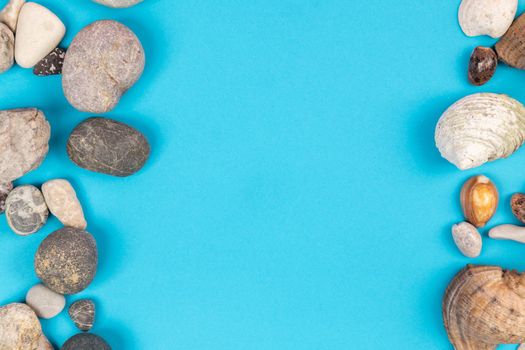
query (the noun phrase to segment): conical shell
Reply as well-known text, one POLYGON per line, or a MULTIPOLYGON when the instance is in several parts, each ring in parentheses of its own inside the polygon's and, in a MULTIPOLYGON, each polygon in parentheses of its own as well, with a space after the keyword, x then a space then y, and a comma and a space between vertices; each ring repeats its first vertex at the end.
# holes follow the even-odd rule
POLYGON ((446 290, 442 305, 443 318, 448 337, 456 350, 494 350, 500 344, 515 344, 525 342, 525 293, 524 276, 514 271, 503 270, 496 266, 480 266, 468 265, 456 275, 446 290))
POLYGON ((501 37, 507 30, 511 24, 515 16, 517 10, 518 0, 463 0, 460 5, 458 13, 458 20, 462 30, 468 36, 488 35, 494 38, 501 37))
POLYGON ((435 142, 442 156, 462 170, 473 168, 497 159, 507 157, 517 150, 525 140, 525 107, 519 102, 505 95, 490 93, 479 93, 464 97, 448 108, 441 117, 436 127, 435 136, 435 142))
POLYGON ((522 14, 515 20, 503 37, 496 43, 495 48, 500 60, 510 66, 521 69, 525 69, 525 14, 522 14))

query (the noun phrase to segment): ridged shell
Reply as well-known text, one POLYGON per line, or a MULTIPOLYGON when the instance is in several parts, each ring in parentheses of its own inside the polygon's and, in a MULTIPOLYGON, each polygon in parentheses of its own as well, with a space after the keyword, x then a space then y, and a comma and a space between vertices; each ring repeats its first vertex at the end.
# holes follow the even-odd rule
POLYGON ((460 5, 458 13, 458 18, 460 26, 464 33, 468 36, 488 35, 494 38, 501 37, 507 30, 512 23, 517 10, 518 0, 463 0, 460 5))
POLYGON ((512 67, 521 69, 525 69, 525 14, 521 14, 514 22, 502 38, 496 43, 495 48, 500 60, 512 67))
POLYGON ((498 344, 515 344, 525 342, 525 285, 523 284, 525 277, 514 271, 503 270, 496 266, 481 266, 467 265, 467 267, 460 271, 451 282, 447 289, 443 300, 442 307, 444 324, 450 340, 456 350, 495 350, 498 344))
POLYGON ((497 159, 507 157, 517 150, 523 143, 525 139, 525 107, 519 102, 505 95, 490 93, 479 93, 464 97, 448 108, 441 117, 436 127, 435 136, 435 142, 442 156, 462 170, 473 168, 497 159))

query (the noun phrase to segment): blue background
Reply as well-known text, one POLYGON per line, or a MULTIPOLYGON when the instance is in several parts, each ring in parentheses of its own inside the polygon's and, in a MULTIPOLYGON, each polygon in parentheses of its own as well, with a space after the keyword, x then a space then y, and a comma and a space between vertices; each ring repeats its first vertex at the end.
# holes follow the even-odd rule
MULTIPOLYGON (((38 184, 55 177, 69 178, 79 194, 89 225, 99 244, 100 266, 94 283, 78 296, 68 297, 68 303, 84 296, 96 299, 98 310, 94 331, 118 349, 450 349, 441 318, 441 297, 452 276, 468 262, 487 263, 525 270, 525 248, 517 243, 485 240, 481 257, 471 260, 460 255, 450 236, 450 225, 462 220, 458 199, 461 184, 471 175, 482 173, 492 178, 501 192, 501 205, 490 225, 514 222, 508 203, 511 193, 525 190, 525 151, 471 171, 461 172, 441 158, 434 145, 434 127, 441 113, 456 100, 470 93, 485 91, 505 93, 525 102, 525 72, 500 66, 493 80, 481 88, 470 86, 465 75, 470 52, 477 44, 493 45, 494 39, 464 37, 456 21, 459 1, 311 0, 148 0, 132 9, 112 10, 86 1, 40 0, 63 19, 68 29, 65 46, 83 26, 97 19, 118 19, 133 29, 144 44, 148 64, 141 80, 107 116, 129 123, 145 133, 152 145, 152 157, 141 172, 124 180, 82 170, 68 160, 65 149, 67 137, 76 124, 91 115, 74 110, 63 97, 59 77, 38 78, 18 67, 0 76, 0 108, 38 107, 44 110, 52 126, 51 149, 42 167, 16 182, 38 184)), ((54 217, 38 234, 22 238, 10 232, 2 216, 0 220, 0 304, 23 300, 27 289, 38 281, 33 270, 33 256, 43 237, 61 226, 54 217)), ((77 332, 65 312, 42 325, 55 346, 77 332)))

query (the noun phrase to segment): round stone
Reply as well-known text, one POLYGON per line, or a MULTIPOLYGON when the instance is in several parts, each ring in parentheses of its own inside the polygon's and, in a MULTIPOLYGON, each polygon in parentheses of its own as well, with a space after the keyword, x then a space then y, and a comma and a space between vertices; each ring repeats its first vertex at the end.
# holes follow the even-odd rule
POLYGON ((92 281, 96 272, 98 260, 98 256, 96 244, 94 237, 88 232, 79 229, 66 227, 52 233, 45 239, 41 243, 36 253, 34 262, 36 274, 49 289, 61 294, 75 294, 85 289, 92 281))
POLYGON ((111 350, 111 348, 105 340, 98 336, 93 334, 87 333, 82 333, 74 336, 67 340, 61 349, 62 350, 111 350))
POLYGON ((14 62, 14 35, 10 28, 5 24, 0 22, 0 74, 8 70, 13 66, 14 62))
POLYGON ((69 308, 68 312, 70 317, 74 323, 76 327, 83 331, 89 331, 93 327, 95 316, 95 305, 93 301, 89 299, 82 299, 73 303, 69 308))
POLYGON ((5 211, 8 224, 15 233, 25 236, 37 232, 46 223, 49 213, 48 209, 43 196, 40 190, 34 186, 30 185, 18 186, 10 192, 6 200, 6 209, 5 211))
POLYGON ((104 20, 95 22, 81 30, 73 40, 66 53, 62 70, 62 84, 65 96, 72 106, 81 111, 95 113, 104 113, 110 111, 116 106, 124 92, 131 88, 140 77, 144 69, 145 59, 144 51, 140 42, 133 32, 123 24, 112 20, 104 20))
POLYGON ((25 304, 17 303, 13 303, 0 308, 0 349, 4 350, 11 349, 38 349, 43 335, 40 323, 35 313, 30 307, 25 304))
POLYGON ((142 2, 144 0, 93 0, 96 2, 103 5, 114 8, 125 8, 130 7, 142 2))
POLYGON ((49 319, 54 317, 60 313, 64 309, 66 301, 64 296, 53 291, 41 284, 39 284, 32 287, 28 292, 26 296, 26 304, 30 306, 40 318, 49 319))
POLYGON ((143 167, 149 156, 150 152, 150 147, 143 134, 128 125, 106 118, 89 118, 78 125, 73 131, 68 140, 67 147, 67 151, 71 160, 81 167, 93 171, 121 177, 132 175, 138 171, 143 167))
POLYGON ((13 188, 13 184, 10 182, 6 183, 0 183, 0 214, 2 214, 5 210, 5 202, 9 194, 13 188))

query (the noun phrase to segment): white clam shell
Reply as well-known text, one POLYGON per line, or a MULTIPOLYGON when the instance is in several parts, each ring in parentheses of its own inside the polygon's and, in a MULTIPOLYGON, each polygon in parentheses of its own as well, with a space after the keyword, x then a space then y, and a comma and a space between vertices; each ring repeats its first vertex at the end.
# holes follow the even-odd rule
POLYGON ((479 256, 481 252, 482 246, 482 239, 480 234, 478 230, 471 224, 466 222, 462 222, 456 225, 453 225, 452 230, 452 235, 455 243, 462 254, 468 257, 474 258, 479 256))
POLYGON ((473 168, 497 159, 507 157, 517 150, 523 143, 525 139, 525 107, 519 102, 503 94, 485 93, 477 93, 463 98, 456 102, 445 111, 438 122, 435 132, 435 142, 442 156, 461 170, 473 168))
POLYGON ((463 0, 460 5, 458 13, 458 18, 462 31, 468 36, 488 35, 494 38, 500 37, 505 33, 512 23, 514 19, 517 10, 518 0, 463 0))

